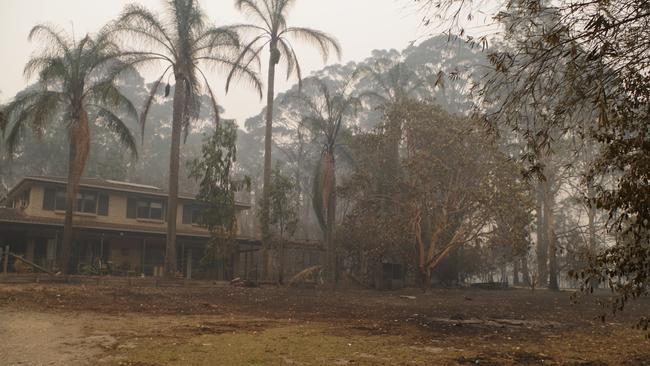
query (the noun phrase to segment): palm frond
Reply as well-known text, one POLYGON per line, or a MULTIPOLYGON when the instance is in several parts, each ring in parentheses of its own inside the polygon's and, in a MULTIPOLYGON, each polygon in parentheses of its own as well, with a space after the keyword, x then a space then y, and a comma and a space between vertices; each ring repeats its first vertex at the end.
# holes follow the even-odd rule
POLYGON ((27 63, 24 68, 23 74, 26 79, 30 79, 35 73, 39 75, 39 82, 46 82, 52 79, 60 78, 59 80, 67 78, 69 76, 63 60, 60 57, 48 55, 46 56, 39 56, 31 58, 27 63))
MULTIPOLYGON (((67 55, 72 47, 71 43, 63 33, 63 32, 52 25, 40 24, 33 27, 30 31, 28 36, 28 40, 31 41, 35 38, 39 38, 40 39, 51 47, 55 46, 59 48, 63 53, 67 55)), ((50 48, 49 50, 53 53, 57 53, 50 48)))
POLYGON ((198 69, 203 78, 204 82, 204 84, 206 87, 209 93, 210 99, 211 102, 214 115, 215 120, 214 118, 215 127, 219 129, 220 116, 219 107, 216 98, 204 73, 199 69, 198 69))
POLYGON ((97 116, 102 123, 112 132, 118 137, 122 145, 124 145, 129 151, 134 159, 138 159, 137 144, 130 130, 122 120, 110 110, 102 107, 97 107, 98 111, 97 116))
MULTIPOLYGON (((259 63, 259 54, 263 48, 269 41, 266 42, 261 46, 256 49, 253 49, 256 43, 265 38, 266 36, 265 34, 261 34, 256 37, 247 44, 242 50, 237 58, 233 61, 232 65, 242 65, 242 61, 248 56, 250 56, 250 59, 243 68, 248 69, 250 64, 253 59, 257 60, 259 63)), ((229 90, 230 84, 233 78, 237 73, 237 67, 232 67, 228 75, 226 82, 226 88, 225 86, 226 94, 229 90)), ((262 96, 260 91, 260 93, 260 99, 262 96)), ((261 85, 260 90, 261 92, 261 85)))
POLYGON ((5 141, 6 148, 9 156, 11 157, 15 152, 24 134, 25 125, 22 123, 15 122, 13 125, 10 132, 7 137, 5 141))
POLYGON ((325 63, 329 57, 330 51, 332 48, 336 54, 338 59, 340 59, 342 51, 339 42, 333 37, 324 32, 310 28, 298 27, 290 27, 282 31, 279 35, 279 37, 286 35, 291 36, 318 47, 325 63))
POLYGON ((264 14, 258 5, 257 1, 251 0, 235 0, 235 7, 242 12, 247 15, 251 15, 258 20, 263 22, 269 30, 273 29, 270 16, 269 15, 271 14, 268 7, 268 4, 266 4, 266 0, 262 0, 267 10, 267 14, 264 14))
POLYGON ((172 40, 172 36, 163 23, 156 15, 143 6, 136 4, 131 4, 126 6, 119 18, 115 21, 112 27, 112 32, 124 33, 131 34, 142 41, 149 42, 164 48, 173 55, 177 54, 175 44, 172 40))
POLYGON ((286 72, 286 79, 288 80, 292 74, 295 68, 295 60, 293 56, 291 47, 287 43, 284 39, 280 39, 278 43, 280 51, 284 56, 285 62, 287 67, 286 72))
POLYGON ((125 113, 127 117, 131 118, 135 121, 138 121, 138 113, 135 107, 132 103, 117 87, 112 80, 105 80, 90 87, 86 93, 89 100, 90 101, 95 104, 110 107, 121 112, 125 113))
POLYGON ((232 76, 228 76, 231 78, 240 78, 250 83, 251 86, 254 87, 261 99, 262 97, 262 83, 257 74, 245 65, 237 64, 234 60, 222 57, 214 56, 207 56, 199 58, 201 60, 207 61, 215 66, 224 67, 231 70, 232 76))
MULTIPOLYGON (((292 45, 288 42, 286 42, 286 43, 289 48, 291 52, 291 54, 287 56, 287 57, 292 59, 294 64, 295 68, 296 75, 298 80, 298 84, 299 90, 301 90, 303 85, 302 80, 302 70, 296 53, 295 50, 292 45)), ((284 39, 281 43, 285 43, 284 39)))
POLYGON ((215 52, 224 52, 224 50, 239 50, 240 42, 239 34, 234 30, 229 27, 213 27, 203 32, 194 42, 195 50, 204 52, 208 54, 215 52))
POLYGON ((142 144, 144 141, 144 133, 146 122, 151 105, 159 87, 162 81, 166 74, 172 66, 170 64, 164 71, 159 78, 154 83, 146 100, 142 111, 140 115, 140 120, 141 134, 142 144))

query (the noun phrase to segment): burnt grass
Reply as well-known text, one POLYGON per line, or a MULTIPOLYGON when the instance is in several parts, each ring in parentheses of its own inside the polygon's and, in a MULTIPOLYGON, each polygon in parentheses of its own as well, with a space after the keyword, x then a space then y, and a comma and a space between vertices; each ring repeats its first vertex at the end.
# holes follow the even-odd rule
MULTIPOLYGON (((524 289, 496 290, 466 289, 451 289, 380 291, 353 289, 326 290, 277 287, 245 288, 218 286, 207 288, 151 288, 49 284, 27 284, 23 285, 0 285, 0 308, 69 313, 79 311, 112 315, 135 313, 149 316, 190 315, 255 317, 266 321, 246 325, 261 332, 275 322, 290 321, 318 322, 327 325, 328 332, 334 335, 353 334, 368 336, 406 335, 417 345, 432 345, 462 349, 468 352, 453 360, 459 365, 650 365, 650 344, 645 333, 634 329, 635 322, 642 316, 650 314, 650 299, 644 298, 630 303, 624 312, 612 316, 597 301, 607 301, 609 295, 606 291, 573 302, 569 292, 532 291, 524 289), (598 318, 604 314, 608 315, 604 323, 598 318)), ((241 326, 237 323, 227 324, 206 322, 202 327, 182 330, 199 334, 220 334, 241 326)))

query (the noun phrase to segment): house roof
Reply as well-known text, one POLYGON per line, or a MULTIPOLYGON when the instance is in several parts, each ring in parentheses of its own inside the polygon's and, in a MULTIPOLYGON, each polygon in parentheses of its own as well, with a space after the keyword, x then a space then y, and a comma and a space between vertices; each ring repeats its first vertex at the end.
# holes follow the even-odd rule
MULTIPOLYGON (((93 188, 105 190, 132 193, 162 197, 168 197, 168 192, 158 187, 134 183, 94 178, 81 178, 79 186, 82 188, 93 188)), ((23 188, 35 182, 62 184, 67 184, 67 178, 51 176, 26 176, 22 180, 8 191, 6 198, 10 198, 21 192, 23 188)), ((196 201, 195 194, 184 192, 179 192, 178 199, 185 200, 196 201)), ((244 202, 236 202, 237 207, 243 209, 249 209, 251 205, 244 202)))

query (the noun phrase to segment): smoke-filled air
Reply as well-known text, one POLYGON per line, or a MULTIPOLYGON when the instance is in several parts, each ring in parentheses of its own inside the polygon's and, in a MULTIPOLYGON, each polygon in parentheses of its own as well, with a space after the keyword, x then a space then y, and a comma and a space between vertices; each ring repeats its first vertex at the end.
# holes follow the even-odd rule
POLYGON ((439 0, 121 0, 112 2, 4 0, 0 42, 4 60, 0 78, 0 364, 72 366, 289 365, 508 365, 650 366, 650 9, 645 1, 439 0))

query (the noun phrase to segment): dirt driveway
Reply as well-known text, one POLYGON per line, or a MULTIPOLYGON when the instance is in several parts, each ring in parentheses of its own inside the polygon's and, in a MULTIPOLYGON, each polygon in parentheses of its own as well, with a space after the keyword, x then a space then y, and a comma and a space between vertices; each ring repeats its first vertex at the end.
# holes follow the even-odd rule
POLYGON ((203 289, 177 288, 171 289, 53 285, 2 285, 0 289, 0 365, 6 365, 245 365, 592 365, 650 366, 650 343, 641 332, 631 328, 638 316, 650 313, 649 298, 636 302, 621 316, 602 322, 594 319, 603 312, 592 300, 576 305, 571 304, 568 293, 519 290, 436 290, 425 293, 415 290, 380 292, 361 290, 328 291, 278 288, 245 289, 224 287, 203 289))

